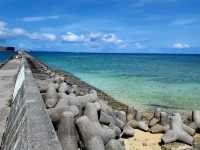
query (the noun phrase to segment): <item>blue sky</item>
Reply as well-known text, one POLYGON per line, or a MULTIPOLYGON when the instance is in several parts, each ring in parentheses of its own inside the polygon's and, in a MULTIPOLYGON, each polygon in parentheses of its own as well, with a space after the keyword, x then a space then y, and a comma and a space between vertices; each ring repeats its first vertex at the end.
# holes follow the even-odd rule
POLYGON ((116 52, 167 53, 200 53, 200 0, 99 0, 39 0, 0 0, 0 45, 11 45, 23 48, 34 50, 63 51, 82 52, 116 52))

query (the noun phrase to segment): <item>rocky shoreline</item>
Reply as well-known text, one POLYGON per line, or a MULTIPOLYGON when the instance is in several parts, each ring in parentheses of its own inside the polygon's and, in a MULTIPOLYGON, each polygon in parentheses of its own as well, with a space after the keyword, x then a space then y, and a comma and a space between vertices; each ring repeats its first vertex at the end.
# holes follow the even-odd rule
POLYGON ((85 148, 89 150, 98 149, 100 146, 99 150, 106 148, 108 150, 123 149, 123 138, 127 138, 134 137, 135 135, 134 129, 139 129, 144 132, 153 134, 162 133, 161 141, 158 143, 162 149, 173 149, 177 146, 180 150, 179 144, 182 148, 187 145, 187 149, 199 149, 199 136, 194 136, 197 131, 198 134, 200 127, 200 115, 199 111, 188 112, 180 113, 170 113, 157 108, 153 111, 143 111, 136 109, 132 106, 128 106, 115 100, 110 96, 98 89, 88 84, 71 74, 58 70, 53 70, 43 63, 26 54, 26 57, 42 94, 49 114, 60 139, 61 144, 69 148, 69 143, 66 145, 64 138, 71 138, 73 145, 71 147, 85 148), (69 129, 64 129, 65 125, 70 126, 71 130, 65 134, 64 133, 69 129), (77 137, 77 133, 75 134, 77 127, 78 129, 78 140, 77 137), (74 122, 74 124, 69 124, 69 122, 74 122), (90 141, 87 139, 95 139, 90 141), (83 143, 84 147, 80 147, 83 143), (67 106, 64 109, 63 106, 67 106), (77 106, 75 107, 70 106, 77 106))

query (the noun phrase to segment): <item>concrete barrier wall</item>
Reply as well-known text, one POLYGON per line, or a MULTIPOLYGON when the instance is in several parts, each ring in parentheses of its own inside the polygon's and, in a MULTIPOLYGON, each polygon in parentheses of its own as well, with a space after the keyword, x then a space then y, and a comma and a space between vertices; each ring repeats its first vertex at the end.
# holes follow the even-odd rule
POLYGON ((36 83, 33 78, 32 73, 25 59, 22 59, 21 65, 16 81, 15 89, 14 89, 12 102, 11 109, 7 122, 7 126, 2 141, 1 146, 1 150, 62 150, 60 143, 51 121, 47 113, 46 113, 44 104, 40 93, 36 83))

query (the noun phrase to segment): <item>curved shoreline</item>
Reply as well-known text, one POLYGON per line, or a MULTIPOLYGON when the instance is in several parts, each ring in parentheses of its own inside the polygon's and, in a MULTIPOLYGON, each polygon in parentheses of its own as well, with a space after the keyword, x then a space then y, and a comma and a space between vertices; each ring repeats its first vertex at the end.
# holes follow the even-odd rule
POLYGON ((190 115, 192 110, 185 109, 176 107, 171 107, 158 105, 154 104, 156 105, 143 104, 139 105, 132 103, 134 104, 127 104, 120 101, 114 98, 110 95, 96 87, 82 80, 78 77, 69 72, 65 71, 61 69, 55 69, 51 67, 47 64, 38 59, 27 53, 26 54, 27 56, 30 60, 30 62, 34 62, 35 64, 30 65, 33 66, 38 69, 35 70, 39 71, 41 68, 45 68, 65 77, 67 80, 74 84, 76 84, 80 86, 82 88, 91 88, 96 90, 99 97, 104 100, 108 102, 109 105, 113 108, 117 110, 122 110, 126 112, 127 112, 128 108, 128 106, 135 106, 137 109, 142 110, 144 111, 148 119, 150 115, 151 116, 155 109, 156 108, 162 108, 164 111, 169 112, 180 112, 183 116, 188 115, 186 116, 190 115))
POLYGON ((32 69, 38 72, 40 68, 45 68, 65 77, 68 81, 79 86, 80 86, 80 88, 91 88, 96 90, 97 92, 98 97, 108 102, 108 104, 114 108, 114 109, 118 110, 122 110, 126 112, 127 112, 128 108, 128 105, 119 101, 115 100, 114 98, 103 91, 91 85, 77 77, 71 73, 67 72, 63 70, 54 69, 50 67, 46 64, 35 58, 28 54, 28 60, 31 65, 32 69))

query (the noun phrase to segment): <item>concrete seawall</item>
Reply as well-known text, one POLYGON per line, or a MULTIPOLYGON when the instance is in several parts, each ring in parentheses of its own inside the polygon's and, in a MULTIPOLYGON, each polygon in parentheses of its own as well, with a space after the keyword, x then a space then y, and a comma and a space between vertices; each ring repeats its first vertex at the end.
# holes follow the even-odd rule
POLYGON ((34 150, 60 150, 62 149, 51 121, 47 113, 46 113, 44 104, 41 95, 32 75, 31 71, 26 60, 22 58, 21 62, 20 67, 16 81, 14 90, 11 102, 11 106, 10 113, 7 119, 6 130, 3 136, 1 146, 1 150, 29 150, 27 149, 34 150))

